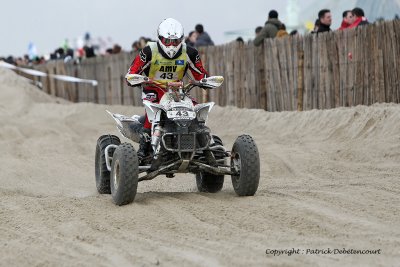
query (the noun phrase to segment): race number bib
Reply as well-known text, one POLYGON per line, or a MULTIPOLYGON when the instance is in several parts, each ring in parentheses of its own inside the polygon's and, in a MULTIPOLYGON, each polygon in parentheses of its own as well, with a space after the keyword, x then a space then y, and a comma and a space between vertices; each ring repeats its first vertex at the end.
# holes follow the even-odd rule
POLYGON ((174 72, 163 72, 157 71, 155 74, 155 79, 158 80, 178 80, 178 73, 174 72))

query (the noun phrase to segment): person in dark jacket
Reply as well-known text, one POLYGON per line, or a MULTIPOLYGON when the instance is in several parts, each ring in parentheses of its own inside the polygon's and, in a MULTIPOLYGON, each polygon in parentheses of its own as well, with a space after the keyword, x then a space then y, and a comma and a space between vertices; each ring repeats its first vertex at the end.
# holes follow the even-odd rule
POLYGON ((330 10, 326 9, 323 9, 319 11, 318 16, 320 23, 320 24, 318 28, 317 33, 326 32, 327 32, 331 31, 330 27, 332 23, 332 16, 330 10))
POLYGON ((260 33, 263 28, 262 26, 257 26, 255 30, 255 36, 257 37, 260 33))
POLYGON ((315 19, 317 20, 315 21, 313 30, 310 32, 313 34, 318 32, 318 29, 320 25, 320 20, 319 19, 315 19))
POLYGON ((350 25, 349 28, 354 28, 360 26, 369 24, 369 23, 364 14, 364 13, 363 9, 357 7, 352 10, 353 17, 354 15, 354 20, 353 24, 350 25))
POLYGON ((196 47, 207 46, 213 46, 214 44, 214 43, 211 39, 208 33, 204 31, 204 28, 202 24, 198 24, 195 26, 195 30, 197 33, 197 38, 195 44, 196 47))
POLYGON ((253 43, 254 43, 255 46, 258 46, 262 44, 264 39, 267 38, 275 38, 279 29, 281 28, 282 24, 278 19, 278 12, 272 9, 269 13, 267 22, 266 22, 264 27, 259 34, 255 39, 253 43))

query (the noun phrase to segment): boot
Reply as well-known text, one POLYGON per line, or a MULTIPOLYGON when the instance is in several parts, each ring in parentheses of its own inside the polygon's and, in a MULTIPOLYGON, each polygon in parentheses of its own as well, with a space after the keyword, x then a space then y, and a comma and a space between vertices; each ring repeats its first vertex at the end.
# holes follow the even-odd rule
POLYGON ((151 138, 150 133, 151 135, 151 129, 149 129, 143 128, 142 134, 141 135, 139 144, 139 148, 137 152, 137 153, 140 165, 141 164, 143 159, 147 156, 151 146, 151 138))

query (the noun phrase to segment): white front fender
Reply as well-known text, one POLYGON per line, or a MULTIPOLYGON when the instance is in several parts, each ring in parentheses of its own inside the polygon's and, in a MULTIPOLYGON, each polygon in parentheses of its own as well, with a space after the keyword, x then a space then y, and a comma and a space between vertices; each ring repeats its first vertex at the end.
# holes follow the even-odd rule
POLYGON ((210 103, 205 103, 196 105, 194 109, 197 115, 197 117, 198 121, 205 122, 207 121, 208 115, 211 110, 215 104, 214 102, 208 102, 210 103))
POLYGON ((163 106, 159 104, 153 103, 149 101, 143 101, 149 122, 152 123, 157 120, 157 116, 159 117, 162 110, 164 110, 163 106))

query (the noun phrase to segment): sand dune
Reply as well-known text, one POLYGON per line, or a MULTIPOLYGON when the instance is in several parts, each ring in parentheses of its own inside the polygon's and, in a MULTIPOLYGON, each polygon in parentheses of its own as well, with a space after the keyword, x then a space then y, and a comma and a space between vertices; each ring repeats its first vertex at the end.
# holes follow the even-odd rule
POLYGON ((113 122, 104 109, 128 115, 143 113, 142 107, 96 105, 87 103, 73 104, 46 95, 10 71, 0 69, 0 163, 0 266, 267 266, 271 265, 286 266, 397 266, 400 261, 400 187, 399 182, 400 164, 400 105, 386 104, 319 111, 270 113, 260 110, 215 107, 209 119, 209 127, 224 140, 229 149, 238 134, 247 133, 254 137, 259 148, 261 159, 261 178, 258 193, 253 197, 238 198, 235 194, 228 176, 222 192, 215 194, 197 193, 193 175, 180 175, 172 179, 159 177, 152 181, 140 182, 135 202, 119 208, 112 203, 110 195, 99 195, 96 190, 94 176, 94 154, 97 137, 105 133, 118 134, 113 122), (266 249, 293 249, 381 249, 381 255, 286 255, 278 256, 266 255, 266 249))

